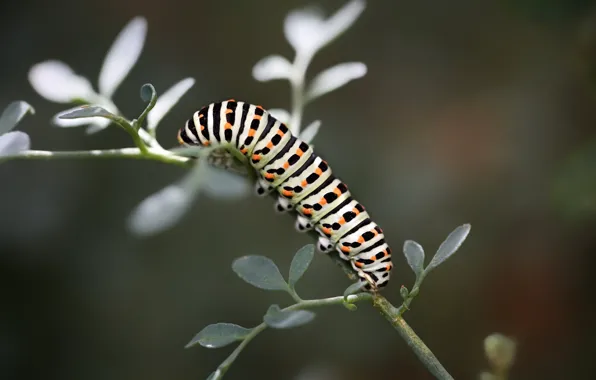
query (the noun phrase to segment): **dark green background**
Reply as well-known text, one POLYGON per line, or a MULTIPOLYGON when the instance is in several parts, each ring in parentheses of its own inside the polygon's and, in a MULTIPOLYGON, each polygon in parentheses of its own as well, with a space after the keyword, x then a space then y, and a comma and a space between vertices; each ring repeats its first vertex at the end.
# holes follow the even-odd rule
MULTIPOLYGON (((596 190, 596 105, 594 75, 596 64, 596 11, 593 1, 407 1, 369 1, 365 13, 347 33, 315 57, 308 76, 341 61, 364 61, 370 70, 364 78, 318 100, 306 109, 305 121, 323 120, 316 147, 380 224, 396 254, 392 282, 384 294, 399 303, 399 286, 412 284, 414 278, 400 252, 405 239, 416 239, 430 255, 453 228, 469 221, 473 231, 459 253, 427 279, 406 318, 456 379, 473 379, 486 365, 482 349, 483 338, 495 330, 515 337, 520 344, 512 379, 586 379, 594 375, 594 289, 596 190)), ((233 201, 201 198, 178 226, 151 239, 136 239, 126 231, 126 217, 143 198, 181 177, 186 171, 154 162, 96 161, 9 162, 0 167, 0 379, 204 379, 232 349, 182 348, 206 324, 223 321, 255 326, 270 304, 290 301, 283 293, 265 292, 245 284, 229 269, 234 257, 260 253, 273 259, 286 274, 293 252, 311 240, 294 232, 291 220, 274 214, 271 202, 252 197, 233 201)), ((144 107, 138 95, 141 84, 151 81, 160 93, 185 76, 196 77, 196 84, 162 123, 157 135, 166 148, 176 145, 176 131, 194 110, 212 101, 233 97, 272 108, 289 106, 287 82, 258 83, 251 76, 252 66, 262 57, 276 52, 292 58, 292 51, 283 36, 283 19, 289 10, 311 4, 303 1, 119 1, 85 2, 62 0, 0 3, 0 107, 22 98, 37 108, 19 127, 31 135, 33 149, 66 150, 111 148, 131 145, 127 135, 115 127, 89 137, 80 129, 59 129, 49 125, 50 116, 68 107, 41 99, 28 84, 27 73, 32 64, 48 59, 61 59, 96 84, 101 63, 116 34, 136 14, 148 18, 148 40, 139 61, 114 98, 125 115, 133 118, 144 107)), ((431 379, 395 331, 368 305, 353 314, 341 307, 321 309, 315 322, 296 330, 268 331, 251 343, 227 375, 231 379, 295 379, 301 370, 327 368, 338 376, 307 379, 431 379)), ((339 295, 349 283, 331 261, 318 255, 298 288, 305 298, 339 295)), ((320 4, 329 14, 345 2, 320 0, 320 4)))

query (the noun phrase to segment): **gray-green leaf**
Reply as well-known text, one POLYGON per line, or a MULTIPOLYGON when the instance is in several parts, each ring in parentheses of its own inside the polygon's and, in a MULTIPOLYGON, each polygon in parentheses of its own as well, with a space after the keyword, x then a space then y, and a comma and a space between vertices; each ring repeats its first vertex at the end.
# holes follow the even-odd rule
POLYGON ((282 329, 298 327, 310 322, 315 318, 315 313, 305 310, 300 310, 282 311, 278 305, 271 305, 264 316, 263 321, 269 326, 273 328, 282 329))
POLYGON ((25 133, 21 131, 12 131, 0 136, 0 156, 7 156, 17 154, 30 148, 30 140, 29 136, 25 133))
POLYGON ((411 240, 407 240, 404 244, 403 251, 408 263, 416 275, 417 276, 422 272, 423 268, 425 255, 422 246, 416 242, 411 240))
POLYGON ((14 101, 7 106, 0 117, 0 135, 10 131, 17 125, 24 116, 28 113, 34 114, 36 112, 31 105, 24 101, 14 101))
POLYGON ((366 281, 362 280, 360 280, 352 284, 347 288, 346 289, 343 294, 344 299, 347 301, 348 296, 359 292, 366 283, 366 281))
POLYGON ((96 106, 83 105, 75 109, 58 115, 58 119, 74 119, 96 117, 102 117, 114 120, 113 119, 117 117, 116 116, 102 107, 96 106))
POLYGON ((314 244, 308 244, 297 251, 297 252, 293 258, 289 272, 289 278, 288 282, 291 287, 294 287, 298 280, 301 278, 308 268, 314 256, 314 244))
POLYGON ((273 261, 266 257, 257 255, 251 255, 238 258, 232 263, 232 268, 240 278, 252 285, 259 288, 269 290, 288 290, 288 285, 285 281, 278 268, 273 261))
POLYGON ((185 347, 186 348, 193 346, 197 343, 204 347, 211 348, 220 348, 237 341, 243 340, 253 330, 231 323, 218 323, 216 324, 212 324, 207 326, 196 335, 185 347))
POLYGON ((427 273, 441 264, 455 253, 459 248, 466 238, 470 230, 471 226, 470 224, 465 224, 458 227, 452 232, 449 235, 440 246, 437 251, 433 258, 426 269, 427 273))

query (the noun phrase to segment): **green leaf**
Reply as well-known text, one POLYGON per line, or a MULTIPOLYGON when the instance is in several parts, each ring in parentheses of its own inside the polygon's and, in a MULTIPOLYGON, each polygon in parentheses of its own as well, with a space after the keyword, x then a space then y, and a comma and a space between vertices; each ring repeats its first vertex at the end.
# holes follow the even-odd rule
POLYGON ((416 275, 417 277, 423 270, 425 254, 423 249, 421 245, 416 242, 411 240, 407 240, 404 244, 403 251, 409 265, 416 275))
POLYGON ((59 114, 58 117, 60 119, 77 119, 82 118, 101 117, 106 118, 112 120, 114 120, 118 117, 102 107, 96 106, 83 105, 73 110, 59 114))
POLYGON ((14 101, 7 106, 0 117, 0 135, 10 131, 17 125, 24 116, 28 113, 34 114, 36 112, 31 105, 26 102, 22 101, 14 101))
POLYGON ((221 370, 217 370, 211 373, 207 379, 208 380, 217 380, 221 379, 223 374, 222 374, 221 370))
POLYGON ((314 256, 314 244, 308 244, 298 250, 293 259, 291 265, 289 272, 289 278, 288 282, 291 287, 294 287, 297 282, 301 278, 308 268, 314 256))
POLYGON ((409 294, 408 288, 403 285, 400 288, 400 294, 402 298, 404 301, 408 298, 409 294))
POLYGON ((259 288, 269 290, 289 290, 288 286, 275 263, 267 257, 258 255, 251 255, 238 258, 232 263, 232 268, 240 278, 252 285, 259 288))
POLYGON ((348 296, 356 293, 360 292, 363 286, 366 285, 366 281, 362 280, 352 284, 347 288, 346 289, 343 294, 344 300, 348 301, 347 300, 348 296))
POLYGON ((278 305, 271 305, 267 311, 263 318, 264 322, 270 327, 278 329, 282 329, 298 327, 311 322, 315 317, 315 313, 305 310, 298 310, 282 311, 278 305))
POLYGON ((218 323, 216 324, 212 324, 207 326, 196 335, 185 347, 186 348, 192 347, 197 343, 204 347, 211 348, 220 348, 237 341, 243 340, 253 330, 231 323, 218 323))
POLYGON ((433 258, 427 267, 425 271, 428 272, 435 268, 441 264, 454 254, 459 248, 466 238, 469 233, 471 226, 470 224, 465 224, 458 227, 452 232, 449 235, 440 246, 437 251, 433 258))
POLYGON ((147 103, 147 102, 156 101, 157 97, 157 94, 155 89, 153 85, 149 83, 147 83, 142 86, 140 90, 140 95, 142 100, 147 103))
POLYGON ((143 124, 145 119, 150 111, 154 108, 157 101, 157 94, 155 88, 149 83, 142 85, 140 92, 141 97, 144 102, 148 102, 146 107, 136 121, 132 122, 135 129, 141 128, 143 124))

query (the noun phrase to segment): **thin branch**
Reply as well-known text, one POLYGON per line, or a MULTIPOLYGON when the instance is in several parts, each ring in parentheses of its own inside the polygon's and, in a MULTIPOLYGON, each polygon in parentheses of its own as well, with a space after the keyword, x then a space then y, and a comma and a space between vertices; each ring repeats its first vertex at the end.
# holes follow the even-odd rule
MULTIPOLYGON (((384 297, 378 293, 373 296, 373 305, 392 325, 406 342, 426 368, 430 372, 438 379, 443 380, 452 380, 453 378, 442 365, 433 353, 417 335, 411 327, 407 324, 402 315, 405 311, 417 293, 412 294, 404 304, 398 308, 394 306, 384 297)), ((341 268, 351 281, 359 280, 357 276, 349 266, 346 261, 341 259, 338 255, 330 254, 329 257, 341 268)), ((413 289, 418 289, 419 285, 419 280, 413 289)))
POLYGON ((119 149, 98 150, 80 151, 61 151, 27 150, 14 155, 4 156, 0 156, 0 163, 12 160, 41 160, 64 159, 105 158, 122 158, 146 160, 158 161, 168 164, 173 164, 184 167, 188 166, 188 158, 175 155, 170 153, 164 155, 165 150, 161 149, 149 148, 146 153, 142 153, 139 148, 123 148, 119 149))

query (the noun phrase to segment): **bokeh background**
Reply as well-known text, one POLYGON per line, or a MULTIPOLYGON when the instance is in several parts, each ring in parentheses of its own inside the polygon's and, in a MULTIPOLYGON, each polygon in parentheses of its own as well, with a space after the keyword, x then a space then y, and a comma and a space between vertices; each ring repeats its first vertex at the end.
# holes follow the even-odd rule
MULTIPOLYGON (((457 255, 429 276, 406 318, 456 379, 474 379, 487 365, 481 345, 485 336, 496 331, 515 337, 519 344, 512 379, 593 379, 596 330, 594 303, 596 238, 596 2, 587 0, 369 1, 366 10, 353 27, 314 58, 308 76, 341 61, 364 61, 368 66, 368 75, 308 105, 305 122, 320 118, 324 124, 314 143, 384 229, 396 254, 392 282, 384 294, 398 304, 400 285, 410 286, 414 278, 400 252, 405 239, 420 241, 430 256, 453 227, 470 222, 473 231, 457 255)), ((285 294, 263 291, 244 284, 229 267, 236 257, 250 253, 270 256, 286 274, 293 252, 312 240, 294 232, 292 219, 273 214, 271 201, 251 197, 233 200, 200 197, 178 226, 145 240, 129 234, 125 220, 140 200, 181 177, 186 170, 156 163, 119 160, 13 161, 0 165, 0 379, 204 379, 233 349, 182 348, 207 323, 232 322, 248 327, 258 324, 269 304, 291 302, 285 294)), ((151 81, 160 92, 188 75, 198 82, 164 120, 157 134, 164 147, 176 146, 176 131, 195 109, 212 101, 233 97, 273 108, 290 106, 287 82, 258 83, 251 76, 252 67, 261 57, 273 53, 293 57, 282 31, 284 18, 289 10, 317 3, 329 14, 345 4, 342 0, 116 1, 87 2, 58 0, 0 3, 0 106, 21 98, 36 107, 36 115, 27 117, 18 127, 31 135, 33 149, 80 150, 130 146, 129 137, 116 127, 88 137, 83 129, 61 129, 50 126, 49 119, 67 106, 50 103, 35 93, 26 79, 30 66, 46 59, 61 59, 95 83, 104 55, 123 26, 136 15, 146 16, 150 28, 141 58, 114 97, 120 109, 132 118, 144 107, 138 95, 141 84, 151 81)), ((231 379, 432 379, 394 330, 368 305, 352 314, 341 307, 321 309, 315 322, 295 330, 265 332, 249 345, 226 376, 231 379)), ((339 295, 349 283, 330 260, 318 255, 298 288, 305 298, 339 295)))

